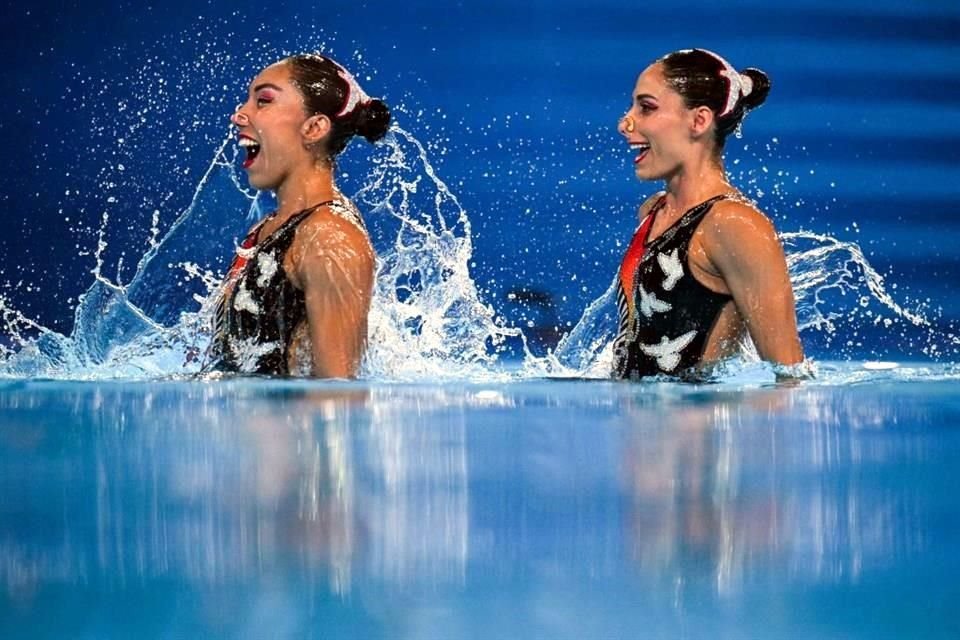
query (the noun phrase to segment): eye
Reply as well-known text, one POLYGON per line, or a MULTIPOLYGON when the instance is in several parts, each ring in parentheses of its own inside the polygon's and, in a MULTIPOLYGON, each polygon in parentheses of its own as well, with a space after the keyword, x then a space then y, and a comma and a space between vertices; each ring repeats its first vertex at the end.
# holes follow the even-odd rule
POLYGON ((656 110, 657 108, 656 106, 650 103, 645 102, 641 102, 639 105, 640 112, 644 114, 648 114, 656 110))
POLYGON ((262 94, 256 97, 256 102, 257 106, 262 106, 271 103, 274 99, 272 95, 266 94, 262 94))

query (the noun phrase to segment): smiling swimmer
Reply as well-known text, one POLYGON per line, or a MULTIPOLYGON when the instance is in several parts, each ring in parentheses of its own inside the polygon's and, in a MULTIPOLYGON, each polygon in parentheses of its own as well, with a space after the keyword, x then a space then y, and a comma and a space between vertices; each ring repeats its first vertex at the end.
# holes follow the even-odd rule
POLYGON ((739 72, 717 54, 700 48, 670 53, 643 70, 636 82, 629 109, 617 126, 635 154, 633 165, 638 180, 664 180, 665 190, 649 198, 639 209, 640 224, 624 256, 618 279, 619 330, 614 343, 613 377, 633 379, 652 375, 697 376, 707 365, 735 354, 748 334, 762 359, 780 365, 798 365, 804 358, 798 335, 794 297, 781 244, 769 219, 727 181, 722 155, 726 137, 738 128, 747 112, 763 103, 771 87, 768 77, 756 68, 739 72))

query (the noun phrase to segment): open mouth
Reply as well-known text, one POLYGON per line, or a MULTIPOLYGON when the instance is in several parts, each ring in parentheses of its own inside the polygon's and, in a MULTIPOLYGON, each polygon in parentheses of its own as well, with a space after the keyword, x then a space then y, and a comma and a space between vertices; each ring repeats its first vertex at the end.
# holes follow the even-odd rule
POLYGON ((251 138, 243 136, 241 136, 239 140, 238 145, 244 149, 246 153, 246 157, 242 165, 244 169, 249 168, 253 163, 259 154, 261 147, 259 143, 251 138))
POLYGON ((630 146, 631 150, 638 152, 638 154, 634 160, 634 164, 641 162, 648 152, 650 148, 650 145, 645 143, 631 143, 630 146))

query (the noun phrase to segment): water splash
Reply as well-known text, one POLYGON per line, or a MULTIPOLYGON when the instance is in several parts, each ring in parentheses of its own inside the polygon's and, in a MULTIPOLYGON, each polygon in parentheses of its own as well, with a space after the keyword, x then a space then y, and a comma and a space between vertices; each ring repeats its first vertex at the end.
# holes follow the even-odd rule
MULTIPOLYGON (((481 297, 469 267, 473 251, 470 221, 459 201, 434 170, 423 144, 397 125, 373 155, 354 199, 367 214, 378 254, 377 283, 370 315, 370 346, 363 366, 363 376, 380 379, 420 379, 552 376, 607 377, 612 363, 611 343, 616 330, 615 282, 586 311, 552 354, 537 358, 526 352, 522 365, 508 374, 499 362, 499 351, 510 339, 525 344, 521 330, 509 327, 481 297)), ((103 272, 104 230, 98 236, 94 282, 76 306, 73 331, 68 337, 50 330, 0 301, 0 314, 9 346, 0 347, 0 373, 16 377, 121 378, 154 377, 196 373, 209 336, 210 317, 219 279, 230 251, 223 238, 240 237, 248 221, 261 216, 267 206, 261 197, 244 189, 236 171, 235 151, 225 139, 199 181, 192 200, 158 242, 156 223, 151 226, 151 241, 128 284, 110 280, 103 272)), ((805 342, 818 337, 841 354, 861 349, 872 331, 887 337, 872 343, 893 351, 931 358, 957 355, 958 338, 941 332, 919 309, 907 309, 895 301, 858 246, 822 234, 795 232, 782 234, 797 302, 798 322, 805 342)), ((729 379, 750 378, 757 366, 749 356, 724 374, 729 379)))
MULTIPOLYGON (((819 340, 833 349, 839 359, 854 359, 859 356, 900 358, 907 353, 910 360, 930 359, 955 360, 960 354, 960 338, 951 330, 942 330, 919 309, 909 309, 896 302, 887 290, 884 279, 872 266, 856 243, 842 241, 826 235, 807 232, 788 232, 779 234, 786 250, 788 268, 795 295, 798 326, 804 344, 819 340)), ((529 370, 540 374, 607 378, 612 368, 612 342, 617 330, 616 285, 615 279, 603 294, 588 306, 580 320, 560 342, 554 353, 543 359, 528 363, 529 370)), ((758 362, 755 349, 749 341, 743 347, 743 356, 724 369, 723 379, 735 379, 741 375, 751 376, 758 366, 769 377, 775 373, 771 366, 758 362)), ((865 364, 867 370, 889 371, 900 368, 894 361, 888 367, 869 359, 865 364)), ((911 376, 925 368, 916 366, 900 370, 896 375, 911 376)), ((934 367, 952 376, 950 367, 934 367)))
MULTIPOLYGON (((422 379, 561 376, 607 378, 612 362, 611 343, 616 330, 615 282, 591 305, 553 353, 537 358, 526 351, 523 332, 507 325, 483 299, 469 271, 473 250, 470 220, 459 200, 437 174, 423 145, 405 129, 395 125, 383 143, 375 149, 354 199, 367 216, 378 255, 376 286, 370 316, 370 343, 362 375, 378 379, 422 379), (500 350, 511 340, 521 343, 525 356, 520 367, 501 367, 500 350)), ((93 286, 79 299, 70 336, 57 334, 0 301, 0 314, 9 346, 0 347, 0 374, 13 377, 124 378, 157 377, 196 373, 208 340, 213 302, 231 248, 223 239, 240 237, 249 221, 263 215, 268 203, 243 187, 236 171, 235 150, 225 138, 198 184, 192 200, 158 242, 156 223, 152 225, 149 246, 128 283, 110 280, 103 272, 104 231, 98 235, 93 286)), ((798 321, 805 342, 816 337, 854 353, 871 330, 899 340, 874 341, 888 348, 925 357, 957 355, 957 338, 941 333, 921 311, 898 305, 857 245, 820 234, 797 232, 782 234, 797 300, 798 321)), ((748 357, 724 374, 726 378, 749 380, 760 369, 772 373, 748 357)))
POLYGON ((368 375, 395 378, 437 378, 491 375, 497 363, 498 349, 510 338, 523 338, 519 330, 504 326, 492 307, 483 302, 468 269, 473 252, 470 223, 467 214, 447 185, 437 176, 421 143, 401 127, 394 127, 387 139, 388 153, 374 159, 373 171, 355 198, 362 208, 367 208, 375 229, 374 246, 386 248, 379 255, 374 297, 370 315, 370 340, 363 371, 368 375))
MULTIPOLYGON (((192 201, 159 242, 152 243, 129 283, 112 282, 102 271, 103 233, 99 241, 93 284, 77 305, 73 332, 68 336, 57 334, 3 305, 4 329, 20 347, 6 350, 0 372, 17 377, 149 377, 196 373, 210 337, 208 329, 219 281, 229 250, 223 239, 241 236, 245 219, 263 214, 261 201, 240 186, 228 139, 223 142, 199 183, 192 201), (42 334, 28 341, 28 330, 42 334)), ((375 152, 361 190, 355 196, 374 230, 373 243, 378 253, 376 287, 370 315, 370 346, 363 368, 364 376, 399 379, 496 375, 499 348, 508 338, 523 339, 520 331, 505 326, 491 307, 483 302, 468 269, 473 250, 469 219, 461 204, 435 172, 420 141, 396 125, 375 152)))
POLYGON ((915 358, 940 360, 957 358, 959 343, 951 328, 940 328, 935 310, 920 307, 909 308, 895 301, 887 288, 884 277, 873 268, 858 244, 811 232, 792 232, 780 234, 787 252, 787 261, 797 303, 798 325, 804 337, 820 341, 831 351, 847 357, 896 357, 901 354, 911 354, 915 358))
POLYGON ((235 189, 236 179, 225 139, 198 184, 190 205, 180 213, 160 242, 154 242, 138 263, 136 271, 129 283, 114 282, 103 273, 104 229, 99 235, 93 284, 80 298, 75 310, 73 329, 68 337, 49 330, 0 302, 5 330, 19 348, 9 349, 0 368, 0 372, 20 377, 58 377, 96 378, 157 376, 193 372, 196 368, 192 358, 204 333, 201 329, 205 312, 194 310, 197 303, 205 304, 211 293, 212 272, 223 259, 224 239, 237 235, 237 216, 226 213, 256 208, 257 201, 244 191, 235 189))

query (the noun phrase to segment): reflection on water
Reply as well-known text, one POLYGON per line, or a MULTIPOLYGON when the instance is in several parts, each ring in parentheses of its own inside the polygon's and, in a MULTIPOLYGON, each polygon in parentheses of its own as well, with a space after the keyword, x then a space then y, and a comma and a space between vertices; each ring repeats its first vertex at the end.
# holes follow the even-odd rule
MULTIPOLYGON (((945 513, 956 518, 956 502, 944 487, 958 457, 957 435, 940 425, 956 425, 960 407, 950 386, 796 387, 734 392, 713 387, 556 382, 505 385, 427 386, 246 382, 139 384, 15 383, 0 388, 0 577, 3 638, 48 616, 49 637, 78 632, 113 633, 129 613, 106 605, 113 597, 151 601, 146 629, 200 629, 215 635, 293 637, 335 628, 375 635, 464 635, 474 620, 487 620, 492 632, 622 633, 657 619, 656 633, 695 629, 700 616, 726 611, 727 622, 743 623, 751 606, 775 593, 848 592, 868 584, 882 596, 885 583, 906 570, 937 573, 936 556, 958 550, 941 528, 945 513), (87 608, 97 614, 77 619, 75 610, 87 608)), ((775 622, 781 630, 804 629, 787 608, 775 622)))
POLYGON ((692 405, 631 407, 631 420, 654 427, 631 432, 624 445, 624 479, 632 501, 627 529, 631 554, 645 573, 679 581, 700 578, 714 582, 718 595, 737 593, 752 579, 773 572, 768 578, 808 582, 857 582, 866 567, 874 569, 907 560, 924 552, 921 522, 924 487, 905 486, 892 493, 888 484, 901 472, 898 466, 921 464, 936 441, 932 437, 893 431, 898 425, 930 423, 929 409, 910 405, 861 403, 855 393, 824 394, 822 390, 774 389, 692 405))
MULTIPOLYGON (((88 547, 56 553, 84 570, 71 572, 64 562, 34 561, 27 574, 57 563, 60 580, 98 578, 112 583, 168 575, 181 576, 190 581, 218 583, 277 569, 301 571, 312 578, 326 575, 335 591, 349 590, 353 568, 399 583, 423 578, 462 581, 467 547, 466 459, 462 407, 447 411, 443 393, 398 394, 365 388, 281 388, 263 393, 255 387, 211 385, 189 387, 161 386, 142 394, 123 386, 90 388, 74 384, 74 391, 4 396, 4 414, 10 417, 0 436, 5 447, 6 489, 13 489, 17 470, 48 468, 44 475, 24 474, 42 500, 23 499, 28 510, 66 514, 59 524, 64 545, 92 533, 88 547), (442 423, 404 422, 404 414, 421 415, 425 405, 442 414, 442 423), (69 422, 42 417, 56 399, 72 409, 69 422)), ((33 540, 24 540, 21 558, 38 557, 33 540)), ((17 550, 7 549, 7 567, 16 563, 17 550)))

